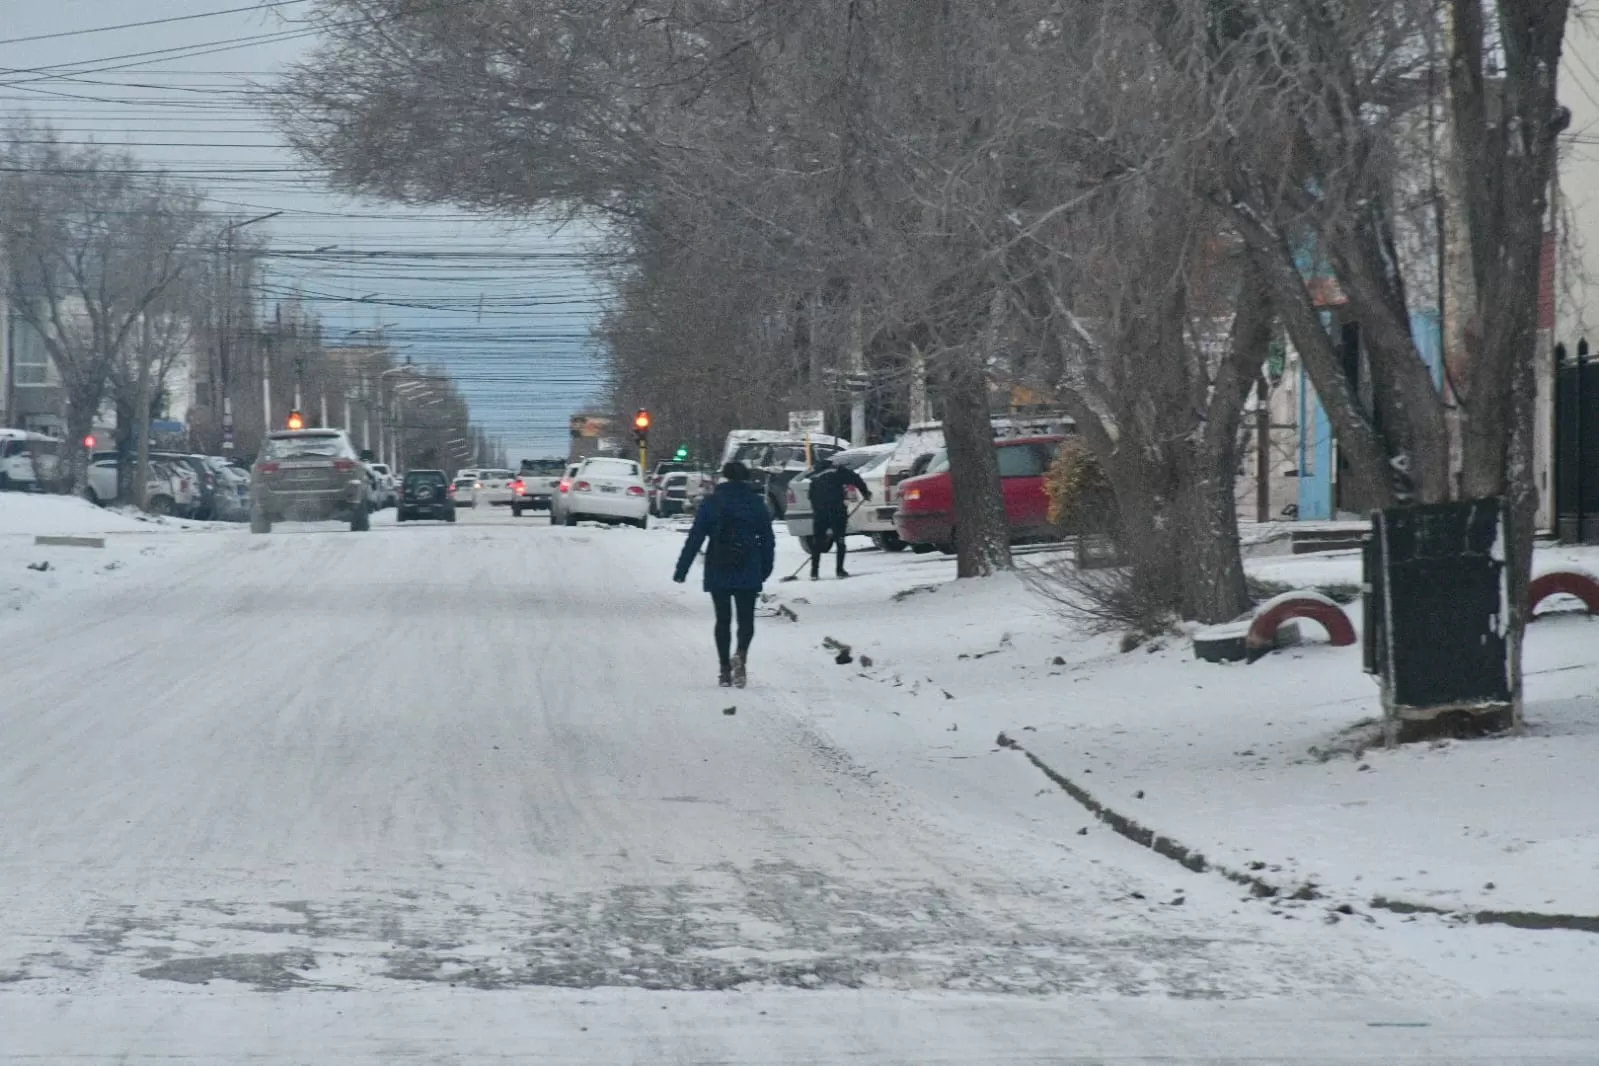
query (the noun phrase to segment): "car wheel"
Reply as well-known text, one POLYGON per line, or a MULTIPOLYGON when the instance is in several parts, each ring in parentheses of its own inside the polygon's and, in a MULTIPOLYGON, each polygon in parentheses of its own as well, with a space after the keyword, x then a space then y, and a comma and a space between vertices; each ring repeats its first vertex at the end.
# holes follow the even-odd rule
POLYGON ((551 525, 555 525, 559 523, 559 519, 552 505, 549 514, 549 521, 551 525))
POLYGON ((402 523, 406 521, 408 517, 408 512, 402 508, 396 508, 396 523, 402 523))
POLYGON ((912 552, 919 555, 931 553, 935 550, 935 546, 927 543, 913 543, 909 545, 912 552))
POLYGON ((895 553, 904 551, 908 544, 895 533, 885 533, 872 534, 872 539, 878 548, 885 552, 895 553))
POLYGON ((444 520, 449 523, 453 523, 456 522, 456 515, 453 508, 447 512, 444 520))
POLYGON ((520 518, 522 515, 522 508, 514 502, 511 506, 511 512, 513 517, 520 518))
POLYGON ((350 521, 350 531, 355 532, 364 532, 370 530, 370 511, 363 505, 355 508, 350 521))
POLYGON ((649 516, 639 518, 634 524, 640 529, 643 530, 648 528, 649 520, 649 516))
POLYGON ((565 516, 564 521, 564 525, 567 527, 572 527, 577 524, 578 516, 574 513, 569 511, 565 516))
POLYGON ((174 501, 170 496, 162 495, 157 495, 147 500, 147 508, 150 513, 158 515, 169 515, 173 512, 174 501))
POLYGON ((272 524, 271 520, 264 512, 252 509, 250 516, 250 529, 252 534, 265 534, 271 532, 272 524))

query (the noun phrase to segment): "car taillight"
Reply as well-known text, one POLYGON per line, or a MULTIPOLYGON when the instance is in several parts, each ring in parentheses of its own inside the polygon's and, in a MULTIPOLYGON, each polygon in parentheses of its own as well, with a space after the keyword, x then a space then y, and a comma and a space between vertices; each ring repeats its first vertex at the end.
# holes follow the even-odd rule
POLYGON ((575 491, 582 492, 586 492, 591 491, 592 486, 588 481, 577 481, 573 487, 575 491))
POLYGON ((447 487, 447 495, 452 496, 456 495, 456 486, 452 484, 447 487))
POLYGON ((921 499, 921 489, 913 487, 904 491, 902 497, 907 502, 921 499))
POLYGON ((355 461, 341 458, 335 460, 333 464, 334 470, 343 473, 347 473, 351 471, 355 468, 355 461))
POLYGON ((515 494, 521 495, 525 493, 525 486, 523 481, 519 479, 512 482, 511 487, 515 494))
POLYGON ((280 464, 276 462, 262 462, 259 467, 260 472, 266 474, 279 472, 280 464))
POLYGON ((645 495, 645 489, 641 486, 629 486, 626 493, 630 496, 636 496, 641 497, 645 495))

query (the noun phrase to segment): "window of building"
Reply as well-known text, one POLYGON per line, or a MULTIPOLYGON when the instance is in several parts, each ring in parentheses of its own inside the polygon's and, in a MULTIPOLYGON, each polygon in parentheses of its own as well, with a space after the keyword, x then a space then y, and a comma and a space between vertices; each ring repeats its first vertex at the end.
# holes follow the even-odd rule
POLYGON ((13 352, 14 384, 19 387, 60 385, 60 379, 47 350, 42 337, 30 326, 19 321, 15 323, 13 334, 13 352))

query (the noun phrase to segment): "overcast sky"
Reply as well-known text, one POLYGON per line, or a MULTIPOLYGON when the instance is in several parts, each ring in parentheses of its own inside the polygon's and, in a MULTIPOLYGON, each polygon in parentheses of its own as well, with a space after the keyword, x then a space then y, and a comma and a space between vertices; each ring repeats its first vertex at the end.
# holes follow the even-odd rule
MULTIPOLYGON (((0 114, 27 112, 56 126, 69 139, 117 144, 201 184, 218 212, 239 220, 278 210, 285 214, 264 224, 276 249, 339 247, 315 262, 272 260, 267 295, 301 290, 324 319, 330 339, 381 325, 414 361, 443 363, 457 377, 479 424, 505 440, 513 461, 524 455, 565 454, 568 415, 591 405, 601 372, 587 335, 603 291, 583 266, 587 244, 580 236, 533 227, 512 231, 448 205, 422 211, 338 197, 286 147, 247 91, 305 53, 313 43, 305 27, 256 9, 251 0, 0 0, 0 114)), ((292 0, 277 9, 291 19, 310 4, 292 0)))

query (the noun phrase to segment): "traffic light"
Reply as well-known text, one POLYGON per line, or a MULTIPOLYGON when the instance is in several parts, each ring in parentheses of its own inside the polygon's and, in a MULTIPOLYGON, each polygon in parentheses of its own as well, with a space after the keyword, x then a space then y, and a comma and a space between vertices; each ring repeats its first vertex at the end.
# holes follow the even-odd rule
POLYGON ((686 461, 689 457, 689 447, 685 444, 678 447, 674 455, 674 459, 679 462, 686 461))
POLYGON ((302 415, 298 410, 290 412, 287 423, 288 430, 300 430, 304 428, 304 420, 302 415))
POLYGON ((96 437, 92 434, 86 435, 83 442, 85 449, 92 450, 96 445, 96 437))
POLYGON ((651 422, 651 417, 646 409, 641 408, 635 417, 634 424, 638 441, 642 444, 646 441, 651 422))

